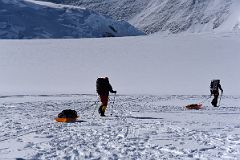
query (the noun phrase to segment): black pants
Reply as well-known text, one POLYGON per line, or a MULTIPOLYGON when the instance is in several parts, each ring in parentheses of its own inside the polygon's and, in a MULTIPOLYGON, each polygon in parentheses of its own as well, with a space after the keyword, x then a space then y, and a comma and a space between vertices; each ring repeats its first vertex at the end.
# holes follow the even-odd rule
POLYGON ((218 107, 217 106, 218 101, 219 93, 215 93, 214 96, 214 97, 211 103, 214 107, 218 107))

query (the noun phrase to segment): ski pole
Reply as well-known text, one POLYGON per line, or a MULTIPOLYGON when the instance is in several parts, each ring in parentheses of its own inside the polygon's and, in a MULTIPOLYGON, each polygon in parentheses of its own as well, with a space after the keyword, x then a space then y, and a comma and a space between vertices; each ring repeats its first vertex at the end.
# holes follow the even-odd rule
MULTIPOLYGON (((113 100, 112 107, 113 108, 115 101, 116 94, 115 92, 113 100)), ((114 114, 113 113, 113 109, 112 112, 110 115, 114 114)))
POLYGON ((92 107, 95 103, 96 105, 96 107, 95 106, 94 110, 92 114, 92 118, 95 113, 95 109, 96 110, 98 106, 99 96, 98 99, 93 105, 91 105, 92 107))
POLYGON ((114 95, 113 105, 111 106, 113 106, 115 102, 116 92, 114 95))
POLYGON ((219 102, 218 107, 219 107, 221 103, 222 93, 221 94, 221 95, 219 99, 219 102))

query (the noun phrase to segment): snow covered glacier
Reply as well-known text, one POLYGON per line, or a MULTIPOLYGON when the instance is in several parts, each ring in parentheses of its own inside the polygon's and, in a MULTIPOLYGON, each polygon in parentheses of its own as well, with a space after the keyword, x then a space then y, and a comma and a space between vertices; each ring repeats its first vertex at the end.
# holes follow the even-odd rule
POLYGON ((152 33, 160 31, 163 32, 177 33, 182 32, 197 32, 220 31, 227 31, 240 30, 240 0, 120 0, 122 1, 116 0, 58 0, 43 0, 46 1, 51 1, 57 3, 74 4, 72 5, 83 6, 92 9, 100 13, 105 14, 111 16, 116 19, 125 20, 136 27, 143 31, 147 33, 152 33))
POLYGON ((124 21, 118 21, 114 20, 109 17, 103 16, 90 10, 78 7, 55 4, 47 2, 38 2, 31 0, 0 0, 0 39, 20 39, 43 38, 79 38, 106 37, 125 36, 129 36, 142 35, 143 33, 132 26, 128 23, 124 21))

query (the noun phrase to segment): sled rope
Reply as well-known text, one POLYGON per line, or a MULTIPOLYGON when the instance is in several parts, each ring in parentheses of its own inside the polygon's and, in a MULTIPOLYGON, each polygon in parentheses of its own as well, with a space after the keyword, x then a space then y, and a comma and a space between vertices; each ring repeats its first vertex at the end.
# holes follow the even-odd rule
POLYGON ((94 104, 93 103, 90 107, 96 104, 96 107, 95 105, 92 115, 92 119, 94 115, 96 110, 97 110, 98 106, 98 102, 100 102, 100 98, 101 97, 97 96, 97 99, 94 104))
POLYGON ((211 97, 210 95, 209 97, 208 97, 199 103, 200 104, 202 104, 209 100, 211 97))

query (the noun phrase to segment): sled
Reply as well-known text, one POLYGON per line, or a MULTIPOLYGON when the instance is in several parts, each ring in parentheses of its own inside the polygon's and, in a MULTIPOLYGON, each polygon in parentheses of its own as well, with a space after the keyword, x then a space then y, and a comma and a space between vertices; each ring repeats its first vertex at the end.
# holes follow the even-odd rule
POLYGON ((67 109, 65 110, 64 110, 60 113, 58 115, 55 119, 57 122, 61 122, 70 123, 76 122, 76 121, 78 117, 77 112, 75 110, 67 109))
POLYGON ((191 104, 186 106, 184 106, 188 109, 193 109, 198 110, 202 108, 202 104, 191 104))
POLYGON ((58 117, 54 119, 58 122, 71 123, 76 122, 78 118, 79 117, 75 118, 58 118, 58 117))

